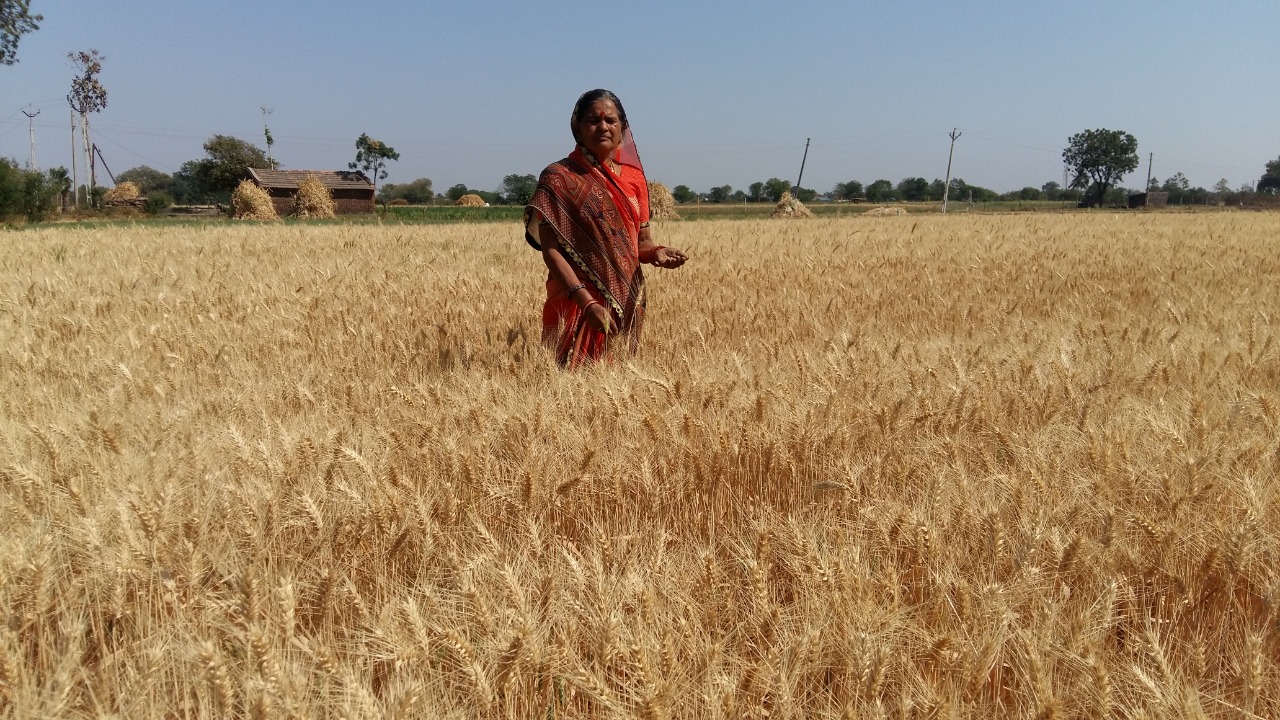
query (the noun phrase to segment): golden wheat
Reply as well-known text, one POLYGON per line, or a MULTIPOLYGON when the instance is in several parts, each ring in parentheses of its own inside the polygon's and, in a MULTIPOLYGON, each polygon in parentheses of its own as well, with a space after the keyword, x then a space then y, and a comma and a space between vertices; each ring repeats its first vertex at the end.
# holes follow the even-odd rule
POLYGON ((655 222, 654 239, 690 252, 685 269, 650 272, 649 322, 639 355, 578 373, 563 373, 535 340, 544 268, 513 225, 46 228, 6 233, 0 273, 0 717, 504 717, 1276 716, 1280 709, 1278 610, 1280 553, 1280 353, 1272 320, 1280 313, 1280 220, 1274 214, 1089 214, 655 222))

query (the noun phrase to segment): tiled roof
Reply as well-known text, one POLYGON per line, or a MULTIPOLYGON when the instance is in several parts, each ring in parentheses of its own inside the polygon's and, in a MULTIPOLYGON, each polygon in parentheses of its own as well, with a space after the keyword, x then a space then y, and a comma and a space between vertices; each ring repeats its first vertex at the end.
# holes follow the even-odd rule
POLYGON ((314 175, 330 190, 349 189, 372 190, 374 186, 363 173, 356 171, 279 170, 249 168, 247 173, 263 188, 282 188, 295 189, 306 177, 314 175))

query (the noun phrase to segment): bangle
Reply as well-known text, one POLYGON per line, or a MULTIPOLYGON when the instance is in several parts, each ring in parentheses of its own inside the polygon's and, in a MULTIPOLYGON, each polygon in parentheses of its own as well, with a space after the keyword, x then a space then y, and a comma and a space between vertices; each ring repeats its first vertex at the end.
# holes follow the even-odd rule
POLYGON ((568 289, 566 294, 566 298, 571 299, 574 293, 586 287, 586 283, 581 283, 568 289))
POLYGON ((665 249, 665 246, 655 246, 647 250, 643 251, 639 255, 639 262, 646 264, 654 264, 656 261, 657 252, 660 250, 665 249))
POLYGON ((584 313, 593 305, 601 305, 597 300, 591 299, 586 305, 582 306, 580 312, 584 313))

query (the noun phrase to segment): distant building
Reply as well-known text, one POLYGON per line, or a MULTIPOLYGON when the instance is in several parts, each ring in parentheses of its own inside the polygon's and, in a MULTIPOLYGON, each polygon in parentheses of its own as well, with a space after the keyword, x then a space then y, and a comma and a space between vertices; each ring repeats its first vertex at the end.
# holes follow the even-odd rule
POLYGON ((277 213, 282 217, 290 215, 293 211, 299 183, 309 176, 316 176, 332 194, 337 214, 371 214, 375 212, 375 188, 371 181, 360 171, 273 170, 249 168, 246 174, 247 178, 268 192, 277 213))
POLYGON ((1128 197, 1128 208, 1165 208, 1168 204, 1168 192, 1163 192, 1149 191, 1151 192, 1130 194, 1128 197))

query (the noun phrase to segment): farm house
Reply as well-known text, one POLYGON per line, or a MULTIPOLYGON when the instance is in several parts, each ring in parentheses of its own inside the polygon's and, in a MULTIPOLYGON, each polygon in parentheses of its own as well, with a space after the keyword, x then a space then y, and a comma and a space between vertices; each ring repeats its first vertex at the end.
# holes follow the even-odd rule
POLYGON ((363 173, 355 171, 276 170, 249 168, 245 177, 267 191, 279 215, 284 216, 291 214, 300 183, 309 176, 316 176, 332 194, 337 214, 375 213, 375 187, 363 173))

